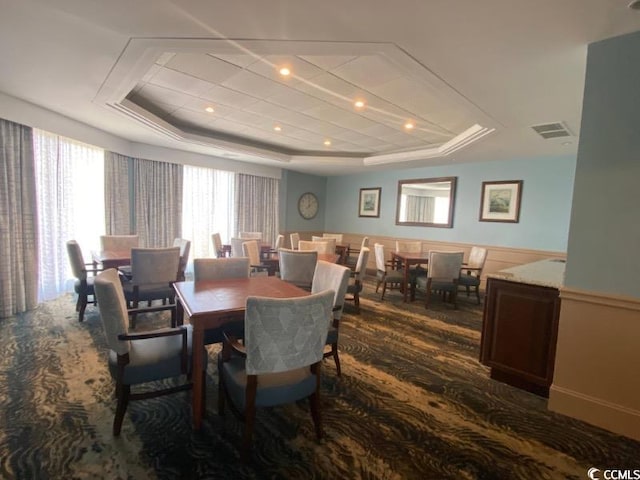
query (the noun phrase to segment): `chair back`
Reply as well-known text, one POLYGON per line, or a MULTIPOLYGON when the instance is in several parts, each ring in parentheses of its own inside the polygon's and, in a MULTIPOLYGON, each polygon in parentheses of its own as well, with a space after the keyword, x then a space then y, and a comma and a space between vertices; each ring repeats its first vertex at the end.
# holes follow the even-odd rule
POLYGON ((66 244, 67 251, 71 267, 74 277, 80 280, 85 280, 87 277, 87 272, 85 268, 85 262, 79 244, 74 240, 69 240, 66 244))
POLYGON ((374 251, 376 263, 376 267, 378 271, 382 272, 386 272, 386 267, 384 249, 384 245, 377 243, 374 246, 374 251))
POLYGON ((310 288, 312 283, 317 261, 318 252, 314 251, 304 251, 285 249, 279 249, 279 264, 280 278, 295 285, 306 288, 310 288))
POLYGON ((262 240, 262 232, 239 232, 238 238, 242 239, 251 239, 262 240))
POLYGON ((244 254, 242 244, 247 240, 239 238, 235 237, 237 238, 232 238, 230 239, 231 249, 231 256, 234 257, 240 257, 244 256, 244 254))
POLYGON ((244 323, 244 342, 246 350, 246 373, 250 375, 283 372, 308 366, 321 361, 329 326, 332 320, 332 310, 334 295, 332 289, 323 292, 303 297, 281 299, 260 297, 248 297, 244 323))
POLYGON ((455 252, 429 251, 429 260, 427 278, 431 278, 435 280, 446 282, 452 282, 458 279, 464 256, 464 252, 455 252))
POLYGON ((260 255, 260 251, 257 240, 251 240, 247 241, 244 241, 242 245, 243 251, 243 255, 249 258, 250 265, 256 266, 261 264, 260 255))
POLYGON ((473 246, 470 252, 468 261, 466 266, 470 268, 477 269, 477 276, 480 276, 486 260, 487 254, 487 249, 482 247, 473 246))
POLYGON ((356 265, 354 271, 354 277, 356 281, 362 281, 362 279, 366 273, 366 267, 367 267, 370 250, 368 247, 363 247, 360 251, 356 265))
POLYGON ((323 233, 322 238, 326 238, 324 239, 330 238, 334 238, 336 241, 336 243, 342 245, 343 243, 343 234, 323 233))
POLYGON ((369 238, 368 236, 364 236, 361 243, 361 249, 369 246, 369 238))
POLYGON ((284 248, 284 235, 278 235, 276 241, 275 245, 273 249, 274 250, 276 251, 281 248, 284 248))
POLYGON ((223 255, 222 250, 223 246, 221 238, 220 233, 214 233, 211 237, 214 250, 214 256, 216 257, 220 257, 223 255))
POLYGON ((334 290, 334 298, 333 302, 334 312, 333 317, 338 320, 342 317, 342 309, 349 281, 351 271, 348 267, 324 261, 318 261, 315 270, 312 282, 311 293, 319 293, 326 290, 334 290), (340 309, 336 310, 337 306, 340 309))
MULTIPOLYGON (((336 248, 335 239, 326 239, 326 242, 324 239, 321 241, 308 241, 300 240, 298 244, 298 249, 302 251, 315 251, 319 253, 331 254, 336 252, 336 248)), ((315 237, 318 238, 323 238, 321 237, 315 237)))
POLYGON ((296 250, 298 249, 298 245, 300 240, 300 237, 298 233, 291 233, 290 235, 291 249, 296 250))
POLYGON ((248 257, 229 257, 227 258, 204 258, 194 259, 194 281, 229 279, 238 278, 249 278, 250 274, 250 262, 248 257))
POLYGON ((128 251, 139 246, 139 235, 104 235, 100 237, 101 245, 101 250, 106 251, 128 251))
POLYGON ((184 280, 185 276, 185 272, 190 252, 191 241, 184 239, 180 238, 176 238, 173 244, 174 248, 176 246, 180 248, 180 258, 178 272, 178 280, 184 280))
POLYGON ((422 253, 422 241, 396 241, 396 252, 417 253, 422 253))
POLYGON ((132 285, 167 284, 174 282, 178 279, 180 258, 180 247, 170 247, 166 248, 133 248, 131 252, 131 266, 132 280, 132 285))
POLYGON ((102 323, 109 348, 117 354, 122 355, 128 353, 130 349, 130 342, 119 340, 117 335, 127 333, 129 325, 126 301, 117 269, 108 269, 98 274, 95 278, 94 287, 100 313, 102 323))

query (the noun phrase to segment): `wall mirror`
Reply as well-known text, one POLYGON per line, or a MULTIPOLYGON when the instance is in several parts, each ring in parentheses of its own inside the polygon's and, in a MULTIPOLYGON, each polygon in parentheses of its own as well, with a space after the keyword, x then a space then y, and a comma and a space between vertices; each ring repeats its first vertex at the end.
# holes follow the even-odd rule
POLYGON ((402 180, 398 181, 398 190, 396 220, 397 225, 438 227, 447 228, 452 228, 456 183, 456 177, 441 177, 422 179, 402 180))

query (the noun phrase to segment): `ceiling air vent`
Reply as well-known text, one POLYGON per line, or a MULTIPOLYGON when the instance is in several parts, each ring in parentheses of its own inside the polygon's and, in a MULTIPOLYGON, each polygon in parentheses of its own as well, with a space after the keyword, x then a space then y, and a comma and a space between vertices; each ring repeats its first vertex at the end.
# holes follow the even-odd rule
POLYGON ((541 136, 546 139, 571 136, 571 134, 565 125, 561 122, 552 123, 532 126, 531 128, 535 131, 541 136))

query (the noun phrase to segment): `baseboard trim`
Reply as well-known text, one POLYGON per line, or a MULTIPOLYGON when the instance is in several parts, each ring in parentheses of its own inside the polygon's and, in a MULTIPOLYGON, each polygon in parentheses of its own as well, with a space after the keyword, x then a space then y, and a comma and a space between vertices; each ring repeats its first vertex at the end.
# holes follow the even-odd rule
POLYGON ((548 406, 549 410, 578 419, 624 436, 640 441, 640 411, 629 408, 578 392, 552 385, 550 391, 548 406))

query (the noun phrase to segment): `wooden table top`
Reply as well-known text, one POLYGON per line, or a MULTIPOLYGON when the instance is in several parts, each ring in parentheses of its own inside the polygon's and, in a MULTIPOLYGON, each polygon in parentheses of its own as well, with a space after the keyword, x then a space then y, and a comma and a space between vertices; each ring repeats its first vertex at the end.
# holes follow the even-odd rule
POLYGON ((226 315, 243 313, 245 309, 247 296, 260 296, 274 298, 286 298, 308 296, 309 292, 276 277, 261 276, 247 278, 206 281, 186 281, 173 283, 178 297, 185 311, 189 315, 191 324, 197 323, 199 318, 210 317, 222 317, 226 315))

